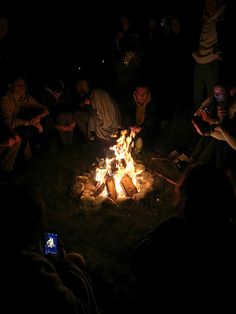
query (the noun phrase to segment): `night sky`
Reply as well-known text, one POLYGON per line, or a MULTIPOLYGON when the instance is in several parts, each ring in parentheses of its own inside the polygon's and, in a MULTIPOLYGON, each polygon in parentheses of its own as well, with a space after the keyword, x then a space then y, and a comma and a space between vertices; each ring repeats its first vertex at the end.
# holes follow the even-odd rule
POLYGON ((193 23, 201 15, 201 0, 162 0, 157 1, 145 0, 142 5, 139 1, 120 1, 114 0, 109 2, 101 1, 94 2, 84 1, 64 1, 39 1, 28 3, 21 2, 16 4, 8 0, 7 7, 0 8, 2 12, 9 16, 11 34, 15 39, 19 50, 22 50, 23 58, 35 66, 42 67, 43 63, 77 64, 97 59, 101 60, 108 54, 111 47, 111 42, 116 30, 119 17, 126 14, 130 17, 138 31, 143 28, 147 19, 152 16, 160 18, 168 14, 176 13, 182 17, 183 21, 186 25, 193 23))
MULTIPOLYGON (((62 1, 53 1, 51 4, 50 1, 38 1, 28 4, 20 3, 12 6, 9 10, 10 4, 8 1, 8 9, 5 10, 10 14, 12 30, 17 34, 17 39, 22 38, 37 43, 50 46, 56 46, 60 50, 69 44, 75 42, 81 46, 81 50, 86 50, 88 44, 90 49, 96 49, 92 42, 110 38, 115 29, 119 16, 127 14, 132 18, 137 28, 141 28, 146 19, 151 16, 160 17, 172 12, 177 12, 184 16, 183 12, 183 8, 190 12, 189 16, 196 15, 196 7, 198 7, 199 0, 191 0, 191 5, 186 5, 184 0, 172 0, 154 1, 146 0, 142 5, 137 1, 133 2, 120 0, 122 1, 113 0, 107 3, 99 1, 91 3, 88 1, 62 1)), ((38 49, 45 50, 45 46, 38 49)))

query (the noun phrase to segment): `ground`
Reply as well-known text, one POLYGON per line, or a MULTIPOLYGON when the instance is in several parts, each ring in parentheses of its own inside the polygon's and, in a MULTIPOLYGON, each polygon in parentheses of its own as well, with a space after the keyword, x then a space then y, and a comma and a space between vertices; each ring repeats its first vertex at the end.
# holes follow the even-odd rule
MULTIPOLYGON (((98 147, 96 142, 81 143, 80 139, 76 139, 74 145, 61 152, 55 142, 49 151, 36 154, 24 173, 15 176, 16 182, 24 182, 34 186, 43 195, 46 206, 45 220, 47 228, 57 230, 61 236, 66 250, 79 251, 86 259, 92 270, 100 269, 111 281, 116 272, 126 268, 129 264, 135 244, 144 233, 153 228, 163 219, 176 214, 174 204, 175 197, 174 186, 163 179, 154 175, 154 191, 138 202, 127 201, 118 206, 106 203, 98 208, 88 207, 81 203, 79 198, 73 198, 71 194, 71 188, 78 172, 85 172, 90 170, 96 158, 98 147)), ((144 152, 141 158, 145 165, 147 170, 153 173, 157 171, 174 180, 178 180, 180 173, 171 162, 154 154, 144 152)))

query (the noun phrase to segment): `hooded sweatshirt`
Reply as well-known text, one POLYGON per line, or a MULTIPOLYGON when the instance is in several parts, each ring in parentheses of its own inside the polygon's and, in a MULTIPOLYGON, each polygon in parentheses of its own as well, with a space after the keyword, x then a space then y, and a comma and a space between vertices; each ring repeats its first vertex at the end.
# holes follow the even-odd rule
POLYGON ((215 53, 215 49, 218 44, 217 32, 216 28, 216 24, 218 21, 222 21, 224 20, 225 10, 225 5, 222 5, 213 16, 209 17, 208 15, 204 14, 203 19, 203 24, 202 31, 200 37, 200 42, 198 50, 193 53, 192 55, 194 59, 197 63, 204 64, 210 63, 211 62, 215 60, 219 57, 219 53, 215 53))

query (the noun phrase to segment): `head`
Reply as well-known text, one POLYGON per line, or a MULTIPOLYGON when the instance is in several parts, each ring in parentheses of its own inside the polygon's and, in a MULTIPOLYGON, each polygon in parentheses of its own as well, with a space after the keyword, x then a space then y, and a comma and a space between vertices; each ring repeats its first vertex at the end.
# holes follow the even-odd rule
POLYGON ((76 92, 83 95, 88 95, 90 90, 90 85, 88 80, 86 79, 81 79, 77 81, 76 86, 76 92))
POLYGON ((227 175, 223 170, 211 165, 194 165, 188 169, 181 179, 178 186, 177 191, 179 203, 178 204, 181 209, 184 216, 190 221, 194 223, 206 224, 222 223, 230 220, 235 214, 235 199, 232 185, 227 175))
POLYGON ((26 92, 26 83, 23 77, 17 77, 13 79, 9 85, 9 88, 12 93, 17 97, 21 97, 25 96, 26 92))
POLYGON ((225 102, 227 99, 229 93, 228 92, 227 87, 221 84, 218 84, 214 86, 213 91, 213 95, 217 102, 225 102))
POLYGON ((40 231, 42 219, 43 210, 44 206, 42 199, 36 193, 25 186, 16 185, 12 184, 1 184, 0 189, 0 196, 2 204, 1 219, 2 223, 7 227, 8 232, 5 232, 5 236, 2 238, 6 245, 7 249, 12 250, 12 252, 30 247, 34 247, 35 248, 39 247, 40 239, 40 231))
POLYGON ((181 30, 180 26, 180 22, 178 18, 173 16, 172 18, 171 16, 170 24, 171 30, 173 34, 179 34, 181 30))
POLYGON ((143 105, 146 103, 150 96, 150 92, 149 87, 148 87, 144 85, 142 86, 137 86, 134 92, 134 95, 139 103, 143 105))
POLYGON ((6 35, 8 31, 8 19, 4 17, 0 17, 0 39, 3 39, 6 35))
POLYGON ((206 12, 210 17, 215 15, 215 14, 218 10, 220 6, 222 3, 222 1, 218 0, 205 0, 205 10, 206 12))
POLYGON ((130 21, 128 17, 126 16, 122 16, 120 19, 120 23, 121 27, 124 32, 128 31, 130 27, 130 21))
POLYGON ((151 18, 148 22, 148 29, 151 31, 153 31, 157 29, 157 21, 153 18, 151 18))

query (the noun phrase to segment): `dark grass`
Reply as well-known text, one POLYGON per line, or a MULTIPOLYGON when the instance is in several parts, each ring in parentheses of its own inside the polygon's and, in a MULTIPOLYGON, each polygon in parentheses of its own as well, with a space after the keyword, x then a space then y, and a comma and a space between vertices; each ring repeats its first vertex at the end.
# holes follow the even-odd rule
MULTIPOLYGON (((111 280, 114 274, 121 269, 128 267, 135 244, 144 233, 153 228, 163 220, 176 214, 174 207, 174 186, 155 176, 154 190, 143 199, 138 202, 128 200, 116 206, 106 202, 99 206, 91 206, 81 202, 79 198, 73 198, 71 194, 71 187, 78 173, 88 172, 91 168, 101 147, 95 142, 86 143, 76 139, 73 145, 61 152, 55 141, 49 151, 39 153, 35 155, 24 173, 16 176, 15 180, 32 186, 42 194, 46 204, 45 221, 46 228, 57 229, 63 240, 66 250, 78 251, 82 253, 92 270, 99 269, 105 272, 111 280)), ((151 172, 158 171, 175 180, 180 176, 173 164, 165 160, 155 159, 155 155, 145 152, 141 158, 145 164, 147 170, 151 172)))

